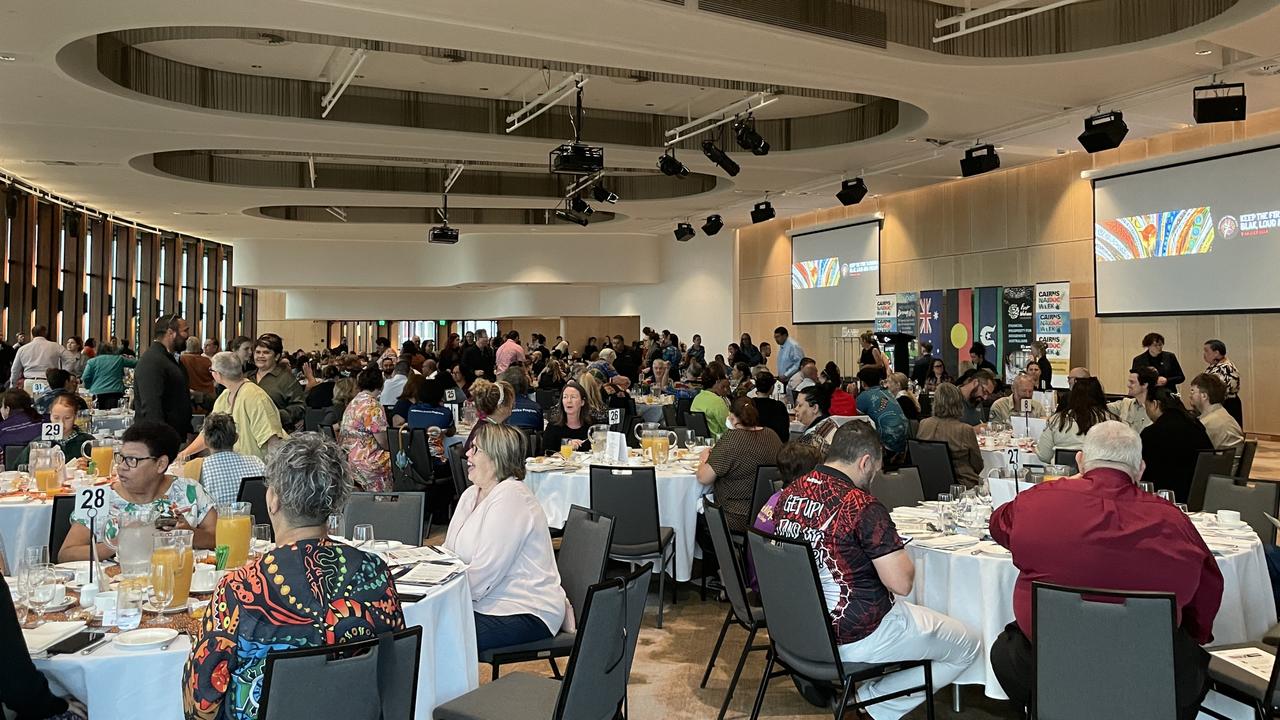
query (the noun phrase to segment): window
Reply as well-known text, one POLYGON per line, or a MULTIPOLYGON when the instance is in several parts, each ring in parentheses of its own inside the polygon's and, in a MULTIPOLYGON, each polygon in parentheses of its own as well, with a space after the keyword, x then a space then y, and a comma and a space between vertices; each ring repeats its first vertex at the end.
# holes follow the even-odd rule
POLYGON ((398 332, 400 341, 403 342, 417 337, 423 342, 436 340, 437 321, 401 321, 398 325, 398 332))
POLYGON ((82 279, 81 286, 83 290, 83 311, 80 321, 80 334, 83 340, 91 336, 90 325, 89 304, 88 299, 94 296, 95 290, 98 286, 99 277, 90 272, 91 267, 95 265, 94 260, 94 248, 93 225, 86 216, 83 221, 88 223, 85 234, 85 241, 81 264, 82 279))
POLYGON ((496 338, 498 331, 498 322, 489 320, 471 320, 467 321, 460 321, 458 324, 460 328, 459 334, 464 337, 467 332, 474 332, 478 330, 485 330, 487 334, 490 338, 496 338))

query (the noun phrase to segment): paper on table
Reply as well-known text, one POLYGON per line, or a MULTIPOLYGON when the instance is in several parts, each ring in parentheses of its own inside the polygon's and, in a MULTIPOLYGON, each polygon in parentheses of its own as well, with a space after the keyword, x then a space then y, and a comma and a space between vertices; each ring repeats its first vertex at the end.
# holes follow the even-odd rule
POLYGON ((407 573, 399 578, 397 583, 427 585, 435 585, 443 583, 460 573, 464 569, 462 565, 442 565, 431 563, 424 563, 416 566, 407 573))
POLYGON ((387 564, 392 567, 414 564, 431 561, 446 561, 457 562, 456 558, 441 551, 432 549, 427 546, 422 547, 400 548, 384 552, 383 556, 387 564))
POLYGON ((49 647, 61 641, 74 635, 84 628, 86 622, 80 621, 49 621, 37 628, 23 629, 23 637, 31 655, 45 652, 49 647))
POLYGON ((1270 680, 1275 658, 1275 654, 1253 647, 1238 648, 1210 651, 1211 654, 1244 670, 1266 681, 1270 680))

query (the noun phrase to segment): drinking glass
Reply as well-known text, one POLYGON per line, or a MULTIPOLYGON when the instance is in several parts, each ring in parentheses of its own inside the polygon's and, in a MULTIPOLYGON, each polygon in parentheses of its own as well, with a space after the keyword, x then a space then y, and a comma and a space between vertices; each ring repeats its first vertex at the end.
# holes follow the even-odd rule
POLYGON ((138 628, 141 622, 142 614, 142 603, 146 596, 149 579, 146 575, 138 577, 125 577, 117 586, 117 626, 122 632, 138 628))
POLYGON ((1150 482, 1143 481, 1139 483, 1140 489, 1145 492, 1150 493, 1155 493, 1155 488, 1154 483, 1150 482))
MULTIPOLYGON (((150 574, 151 600, 152 609, 159 614, 169 608, 174 599, 176 589, 177 577, 181 560, 177 552, 170 548, 162 549, 158 547, 157 552, 153 554, 150 574)), ((163 538, 156 538, 158 544, 163 538)))
POLYGON ((272 526, 269 524, 255 524, 252 530, 252 540, 253 556, 260 557, 266 553, 273 544, 272 539, 272 526))
POLYGON ((23 557, 23 567, 45 565, 50 564, 50 557, 48 545, 38 545, 36 546, 29 546, 25 549, 23 557))
POLYGON ((345 537, 345 515, 342 513, 336 513, 328 516, 326 524, 327 534, 331 537, 345 537))
POLYGON ((955 498, 951 493, 941 493, 936 497, 939 504, 937 510, 939 531, 947 535, 953 534, 952 519, 951 515, 952 511, 951 505, 955 498))
POLYGON ((1189 506, 1184 503, 1175 503, 1176 507, 1185 514, 1189 514, 1189 506))
POLYGON ((954 500, 958 500, 962 498, 967 487, 962 484, 951 484, 949 487, 949 494, 954 500))
POLYGON ((153 542, 153 551, 150 558, 150 579, 153 590, 152 603, 155 608, 183 608, 187 607, 194 568, 193 546, 194 532, 190 530, 174 530, 156 533, 153 542), (168 597, 167 602, 163 606, 159 604, 161 599, 168 597))
POLYGON ((1176 497, 1174 491, 1166 489, 1157 490, 1155 494, 1159 497, 1166 500, 1172 504, 1176 504, 1176 497))
POLYGON ((571 440, 562 440, 559 451, 564 460, 568 460, 572 457, 574 450, 571 440))
POLYGON ((689 432, 686 437, 685 442, 685 446, 691 453, 698 443, 697 437, 691 432, 689 432))
POLYGON ((34 627, 39 627, 44 624, 44 613, 62 601, 57 590, 62 587, 61 578, 54 567, 48 563, 28 566, 26 578, 28 604, 37 611, 37 620, 34 627))
POLYGON ((352 541, 355 546, 361 548, 372 545, 374 541, 374 529, 372 524, 358 524, 353 528, 352 541))

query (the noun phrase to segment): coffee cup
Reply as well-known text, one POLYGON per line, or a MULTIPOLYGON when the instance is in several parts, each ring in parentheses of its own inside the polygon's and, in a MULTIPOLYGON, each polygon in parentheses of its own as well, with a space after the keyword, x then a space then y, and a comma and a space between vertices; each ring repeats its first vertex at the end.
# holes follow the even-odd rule
POLYGON ((95 609, 95 613, 100 613, 102 617, 101 624, 105 626, 115 625, 118 599, 118 591, 99 592, 92 602, 95 609))
POLYGON ((213 566, 206 563, 197 563, 193 572, 192 580, 192 584, 201 587, 211 587, 214 582, 216 570, 213 566))
POLYGON ((89 580, 89 570, 86 569, 75 570, 74 575, 73 584, 78 587, 82 587, 88 584, 89 580))
POLYGON ((1234 510, 1219 509, 1216 514, 1219 523, 1227 525, 1238 525, 1241 521, 1241 516, 1239 512, 1234 510))

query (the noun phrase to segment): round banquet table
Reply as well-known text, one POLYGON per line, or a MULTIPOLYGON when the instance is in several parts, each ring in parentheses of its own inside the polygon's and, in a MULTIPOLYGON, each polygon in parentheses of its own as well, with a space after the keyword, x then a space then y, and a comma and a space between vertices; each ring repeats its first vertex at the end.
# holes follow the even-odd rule
POLYGON ((1017 467, 1022 468, 1030 465, 1041 466, 1046 464, 1037 454, 1034 448, 1030 450, 1022 450, 1014 446, 1000 446, 992 447, 980 446, 982 456, 984 463, 984 471, 994 468, 1001 468, 1012 467, 1015 461, 1015 452, 1017 467))
MULTIPOLYGON (((138 651, 120 650, 110 643, 87 656, 75 654, 35 660, 36 667, 45 674, 55 694, 75 697, 85 704, 91 718, 106 720, 145 718, 149 720, 183 719, 182 674, 191 646, 190 638, 180 637, 165 651, 138 651)), ((427 592, 422 600, 403 606, 406 624, 422 626, 423 632, 417 686, 416 717, 430 718, 435 707, 479 687, 477 650, 471 597, 467 577, 463 574, 427 592)))
MULTIPOLYGON (((923 540, 907 546, 916 565, 914 591, 905 599, 951 616, 979 634, 983 647, 981 659, 957 678, 956 683, 982 685, 986 696, 997 699, 1007 699, 990 665, 990 649, 995 639, 1014 618, 1013 589, 1019 572, 1005 550, 988 541, 955 550, 946 550, 926 547, 931 541, 923 540)), ((1236 540, 1236 550, 1224 550, 1215 556, 1224 580, 1222 602, 1213 626, 1214 646, 1258 640, 1276 622, 1277 616, 1262 542, 1255 537, 1250 540, 1236 540)))
MULTIPOLYGON (((700 499, 709 488, 700 484, 693 473, 678 467, 675 469, 659 468, 656 474, 656 485, 660 525, 674 528, 676 546, 674 567, 668 569, 678 582, 690 581, 693 558, 698 555, 695 531, 700 499)), ((591 508, 589 469, 585 466, 571 471, 528 472, 524 481, 540 503, 547 517, 549 527, 563 528, 571 505, 591 508)))
MULTIPOLYGON (((10 561, 17 562, 22 556, 23 550, 27 547, 47 544, 49 539, 53 502, 47 499, 35 500, 28 499, 23 496, 10 496, 5 498, 0 498, 0 540, 10 561)), ((56 554, 58 548, 50 548, 51 552, 56 554)))

